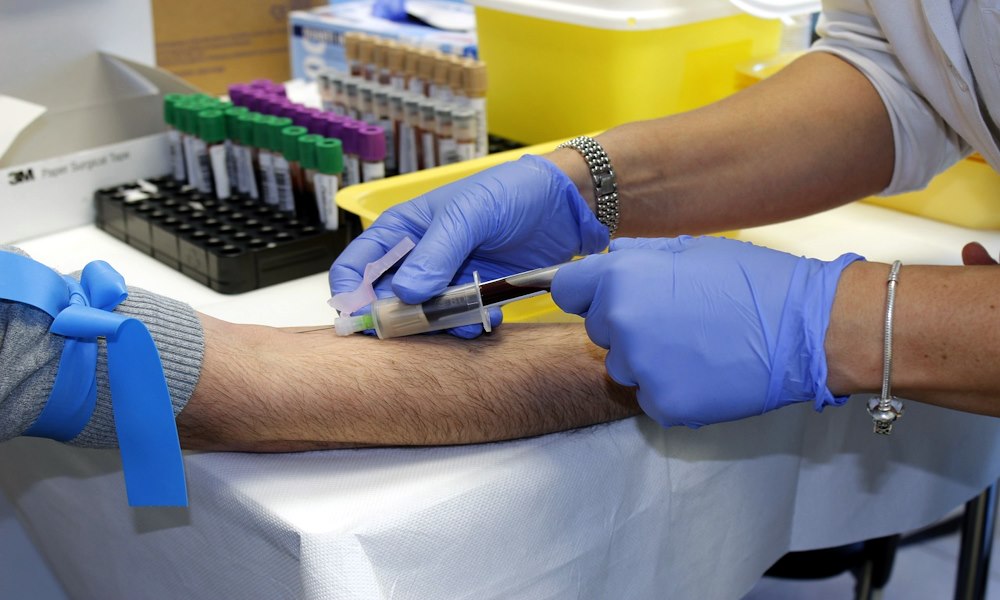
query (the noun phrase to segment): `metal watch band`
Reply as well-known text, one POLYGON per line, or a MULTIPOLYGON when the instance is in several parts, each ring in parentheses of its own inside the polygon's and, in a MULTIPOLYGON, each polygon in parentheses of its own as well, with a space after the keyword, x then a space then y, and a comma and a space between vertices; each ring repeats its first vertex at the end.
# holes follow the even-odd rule
POLYGON ((560 148, 572 148, 581 154, 588 165, 594 186, 596 201, 596 216, 601 223, 608 227, 610 236, 614 235, 619 223, 619 202, 617 188, 616 177, 607 154, 601 145, 593 138, 586 136, 579 136, 557 146, 560 148))

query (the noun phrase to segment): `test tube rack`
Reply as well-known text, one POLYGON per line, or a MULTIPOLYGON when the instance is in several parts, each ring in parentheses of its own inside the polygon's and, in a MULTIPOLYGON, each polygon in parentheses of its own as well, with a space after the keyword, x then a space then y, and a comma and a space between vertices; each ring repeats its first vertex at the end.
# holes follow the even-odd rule
POLYGON ((201 194, 169 177, 160 177, 98 190, 94 194, 98 226, 106 232, 220 293, 236 294, 325 271, 344 248, 362 230, 356 216, 344 212, 338 230, 328 230, 316 224, 303 222, 287 213, 245 196, 236 195, 222 201, 201 194))

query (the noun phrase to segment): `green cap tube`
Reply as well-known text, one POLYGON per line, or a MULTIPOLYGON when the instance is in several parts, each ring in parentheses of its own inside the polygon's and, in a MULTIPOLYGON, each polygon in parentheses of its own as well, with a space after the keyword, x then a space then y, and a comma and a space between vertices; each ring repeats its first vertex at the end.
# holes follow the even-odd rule
POLYGON ((176 127, 176 105, 185 97, 180 94, 173 93, 164 95, 164 122, 171 126, 176 127))
POLYGON ((268 116, 268 130, 267 132, 268 148, 273 152, 283 153, 283 141, 281 131, 285 128, 293 125, 292 119, 286 117, 268 116))
POLYGON ((336 175, 343 171, 343 149, 341 140, 334 138, 324 138, 316 142, 317 164, 317 170, 323 174, 336 175))
POLYGON ((247 107, 237 106, 239 107, 232 107, 224 111, 227 137, 240 144, 244 143, 241 129, 238 123, 238 118, 250 112, 247 107))
POLYGON ((216 109, 202 110, 197 114, 198 122, 198 135, 207 143, 212 144, 224 141, 226 137, 225 119, 222 111, 216 109))
POLYGON ((298 138, 299 154, 299 162, 303 169, 317 169, 317 161, 316 142, 324 138, 320 135, 316 134, 307 134, 298 138))
POLYGON ((289 162, 297 162, 299 159, 299 150, 298 139, 309 133, 306 127, 292 125, 281 130, 282 142, 281 152, 289 162))
POLYGON ((259 113, 251 112, 247 112, 237 118, 237 125, 239 138, 242 144, 249 146, 256 146, 255 129, 256 120, 259 118, 259 113))
POLYGON ((270 151, 269 134, 271 117, 260 113, 254 113, 253 134, 254 145, 261 149, 270 151))

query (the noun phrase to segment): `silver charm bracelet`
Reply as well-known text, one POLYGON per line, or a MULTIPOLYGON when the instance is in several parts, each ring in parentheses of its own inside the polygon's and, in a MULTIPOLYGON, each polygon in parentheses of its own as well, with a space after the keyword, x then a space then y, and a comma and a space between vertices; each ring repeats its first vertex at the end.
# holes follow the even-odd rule
POLYGON ((868 411, 872 416, 874 424, 874 433, 878 434, 887 435, 891 433, 894 422, 903 416, 903 403, 891 395, 892 339, 893 321, 895 294, 901 262, 897 260, 892 265, 887 281, 887 292, 884 337, 884 350, 883 375, 881 393, 879 397, 871 397, 868 402, 868 411))

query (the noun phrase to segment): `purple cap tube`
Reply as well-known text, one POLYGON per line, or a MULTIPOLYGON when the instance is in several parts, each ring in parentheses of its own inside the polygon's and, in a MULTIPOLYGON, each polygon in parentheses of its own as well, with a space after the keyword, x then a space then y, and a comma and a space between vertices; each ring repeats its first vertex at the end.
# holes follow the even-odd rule
POLYGON ((342 134, 341 138, 343 147, 344 154, 349 154, 358 155, 358 140, 361 128, 367 126, 364 122, 351 119, 342 122, 342 134))
POLYGON ((307 127, 308 129, 308 123, 311 118, 310 108, 301 105, 295 105, 289 116, 292 118, 295 125, 307 127))
POLYGON ((331 113, 324 113, 322 119, 325 129, 322 133, 325 137, 339 139, 343 140, 343 125, 349 118, 331 113))
POLYGON ((357 147, 360 160, 364 162, 380 162, 385 160, 386 154, 386 143, 384 130, 381 126, 364 125, 359 130, 357 147))
POLYGON ((233 84, 228 87, 228 94, 231 102, 237 106, 247 106, 247 95, 250 90, 250 88, 244 84, 233 84))

